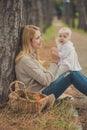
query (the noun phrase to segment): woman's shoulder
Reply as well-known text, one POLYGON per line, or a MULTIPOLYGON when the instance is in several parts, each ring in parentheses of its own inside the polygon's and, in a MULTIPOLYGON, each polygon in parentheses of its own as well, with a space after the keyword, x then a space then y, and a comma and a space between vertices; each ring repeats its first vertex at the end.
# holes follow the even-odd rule
POLYGON ((22 57, 20 61, 26 63, 24 62, 28 62, 32 61, 32 59, 30 55, 28 56, 26 55, 22 57))
POLYGON ((17 66, 22 66, 20 65, 25 66, 33 66, 31 67, 36 66, 34 65, 38 62, 36 62, 36 58, 32 55, 26 55, 22 56, 22 57, 16 65, 17 66))
POLYGON ((32 65, 36 63, 36 61, 35 63, 36 59, 34 55, 32 54, 30 55, 26 55, 21 58, 21 63, 31 64, 29 65, 33 64, 32 65))
POLYGON ((22 56, 21 60, 25 60, 30 59, 30 56, 24 55, 26 56, 22 56))

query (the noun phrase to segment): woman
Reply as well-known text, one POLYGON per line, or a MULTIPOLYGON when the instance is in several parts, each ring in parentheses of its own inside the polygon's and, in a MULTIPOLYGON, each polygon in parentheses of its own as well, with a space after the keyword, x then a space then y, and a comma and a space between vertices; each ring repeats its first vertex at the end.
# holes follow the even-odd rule
POLYGON ((58 66, 58 59, 57 52, 56 48, 52 48, 52 58, 53 60, 51 64, 50 65, 49 69, 47 70, 40 64, 37 51, 39 50, 42 44, 42 41, 40 29, 37 27, 32 25, 28 25, 24 27, 22 35, 22 49, 18 55, 17 56, 15 62, 16 63, 15 68, 17 80, 19 80, 25 83, 28 89, 33 91, 36 92, 41 91, 39 90, 43 89, 42 93, 47 95, 54 94, 56 99, 57 98, 69 87, 69 85, 73 84, 79 91, 86 95, 87 95, 87 79, 81 72, 77 71, 68 72, 63 75, 55 80, 54 81, 57 72, 58 66))

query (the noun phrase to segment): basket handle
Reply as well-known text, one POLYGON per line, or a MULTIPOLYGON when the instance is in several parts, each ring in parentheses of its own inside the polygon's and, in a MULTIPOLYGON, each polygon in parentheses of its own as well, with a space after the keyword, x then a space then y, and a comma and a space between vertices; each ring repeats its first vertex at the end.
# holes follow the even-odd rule
POLYGON ((23 87, 23 89, 26 89, 26 87, 24 83, 20 81, 16 81, 18 80, 12 82, 12 84, 11 82, 9 86, 10 92, 16 91, 20 89, 19 85, 17 84, 21 84, 23 87), (14 85, 14 88, 11 87, 14 85))

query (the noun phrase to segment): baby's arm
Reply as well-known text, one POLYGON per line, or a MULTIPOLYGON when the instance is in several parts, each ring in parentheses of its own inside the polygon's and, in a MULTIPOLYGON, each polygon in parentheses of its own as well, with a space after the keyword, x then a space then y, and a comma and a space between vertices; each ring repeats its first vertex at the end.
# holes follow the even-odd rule
POLYGON ((62 49, 60 49, 59 53, 59 57, 62 58, 64 58, 69 57, 73 50, 75 50, 73 46, 69 45, 62 47, 62 49))

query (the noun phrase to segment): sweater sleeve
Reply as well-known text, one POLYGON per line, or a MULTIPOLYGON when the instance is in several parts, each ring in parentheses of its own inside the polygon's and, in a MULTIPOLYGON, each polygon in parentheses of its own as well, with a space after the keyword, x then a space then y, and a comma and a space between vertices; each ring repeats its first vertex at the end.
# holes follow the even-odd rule
POLYGON ((44 86, 48 86, 53 80, 58 68, 58 65, 55 63, 51 63, 51 64, 48 70, 44 69, 46 68, 42 69, 44 68, 38 65, 40 64, 33 61, 28 59, 29 58, 25 58, 24 57, 22 66, 24 70, 28 75, 30 77, 34 80, 38 82, 39 83, 44 86))

